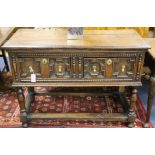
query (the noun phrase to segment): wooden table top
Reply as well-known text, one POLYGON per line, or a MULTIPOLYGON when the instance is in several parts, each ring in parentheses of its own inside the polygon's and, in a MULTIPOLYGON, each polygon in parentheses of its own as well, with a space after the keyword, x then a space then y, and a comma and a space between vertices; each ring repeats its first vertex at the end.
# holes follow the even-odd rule
POLYGON ((17 28, 13 27, 9 29, 5 34, 5 35, 0 34, 0 46, 9 38, 16 29, 17 28))
POLYGON ((2 35, 0 32, 0 55, 2 55, 1 48, 2 44, 5 43, 5 42, 11 35, 15 30, 15 27, 11 27, 13 28, 10 28, 10 31, 9 29, 5 35, 2 35))
POLYGON ((9 48, 88 48, 109 49, 125 49, 123 48, 130 49, 148 49, 149 47, 137 32, 133 30, 84 30, 83 34, 83 39, 79 40, 67 40, 67 31, 63 29, 56 30, 52 29, 46 29, 48 30, 40 29, 20 29, 15 32, 15 34, 1 47, 6 49, 9 48))
POLYGON ((148 50, 150 54, 154 59, 155 57, 155 38, 145 38, 145 42, 152 47, 151 48, 151 49, 148 50))

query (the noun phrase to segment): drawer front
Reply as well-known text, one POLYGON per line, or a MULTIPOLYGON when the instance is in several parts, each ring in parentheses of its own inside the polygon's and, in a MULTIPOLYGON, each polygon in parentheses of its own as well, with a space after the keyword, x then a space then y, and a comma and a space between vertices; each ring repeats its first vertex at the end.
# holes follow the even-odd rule
POLYGON ((32 73, 36 74, 37 79, 44 79, 48 78, 53 79, 67 79, 72 77, 71 68, 71 61, 70 57, 54 57, 52 58, 17 58, 17 64, 18 62, 17 69, 18 77, 22 80, 23 79, 31 80, 30 79, 32 73))
POLYGON ((17 72, 19 77, 21 78, 30 79, 30 75, 33 73, 35 73, 37 77, 37 78, 41 77, 41 72, 40 63, 40 59, 34 58, 35 59, 31 58, 18 58, 17 61, 18 62, 17 69, 18 71, 17 72))
POLYGON ((136 58, 84 58, 84 78, 89 79, 100 79, 104 78, 125 79, 133 79, 136 69, 136 58))

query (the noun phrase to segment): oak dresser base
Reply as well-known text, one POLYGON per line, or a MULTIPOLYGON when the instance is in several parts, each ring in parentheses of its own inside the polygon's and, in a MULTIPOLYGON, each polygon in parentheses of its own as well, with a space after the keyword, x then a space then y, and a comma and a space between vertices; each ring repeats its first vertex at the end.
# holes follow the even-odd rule
MULTIPOLYGON (((92 113, 64 113, 60 114, 52 113, 54 114, 29 113, 30 105, 34 100, 34 96, 46 94, 51 95, 57 95, 57 92, 35 92, 34 87, 36 86, 67 87, 120 87, 119 91, 123 94, 124 88, 130 86, 133 88, 142 85, 141 80, 145 53, 150 48, 139 35, 136 31, 130 30, 118 30, 114 31, 110 30, 105 31, 95 30, 87 30, 83 32, 83 38, 78 40, 67 40, 67 31, 63 30, 57 31, 53 30, 31 29, 20 29, 15 32, 13 36, 2 45, 2 51, 8 52, 9 56, 11 69, 13 76, 13 82, 12 86, 17 88, 17 94, 20 106, 22 126, 27 128, 29 122, 34 119, 47 119, 70 120, 77 120, 110 121, 121 121, 129 123, 128 127, 133 127, 136 116, 134 110, 135 105, 137 101, 137 90, 133 89, 130 101, 130 104, 124 101, 124 105, 128 106, 126 113, 116 114, 92 113), (28 94, 25 99, 24 94, 22 87, 28 87, 28 94)), ((77 95, 77 93, 69 92, 59 92, 59 95, 77 95)), ((100 92, 89 92, 90 95, 104 95, 104 92, 100 92)), ((80 91, 78 95, 82 94, 80 91)), ((86 95, 85 91, 83 95, 86 95)))

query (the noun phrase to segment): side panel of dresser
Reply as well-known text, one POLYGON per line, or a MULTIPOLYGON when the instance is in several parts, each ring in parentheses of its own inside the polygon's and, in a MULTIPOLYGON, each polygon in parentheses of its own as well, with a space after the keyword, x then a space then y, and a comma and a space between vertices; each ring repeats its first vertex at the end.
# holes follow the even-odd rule
POLYGON ((134 86, 141 85, 141 75, 143 67, 144 57, 144 52, 140 51, 133 52, 129 51, 122 52, 118 51, 111 51, 107 52, 101 51, 94 51, 90 50, 84 51, 79 50, 79 51, 75 50, 69 51, 65 49, 59 50, 42 50, 42 51, 38 50, 21 51, 15 50, 9 52, 10 61, 14 79, 14 84, 16 85, 21 84, 26 86, 31 84, 31 76, 32 72, 36 75, 37 79, 36 84, 32 83, 32 85, 43 83, 46 85, 47 83, 51 86, 53 86, 60 84, 64 83, 64 87, 67 83, 71 84, 68 86, 74 86, 76 82, 76 84, 80 86, 88 86, 90 82, 90 86, 96 86, 100 83, 101 86, 108 85, 119 85, 119 83, 123 83, 123 85, 129 85, 134 86))

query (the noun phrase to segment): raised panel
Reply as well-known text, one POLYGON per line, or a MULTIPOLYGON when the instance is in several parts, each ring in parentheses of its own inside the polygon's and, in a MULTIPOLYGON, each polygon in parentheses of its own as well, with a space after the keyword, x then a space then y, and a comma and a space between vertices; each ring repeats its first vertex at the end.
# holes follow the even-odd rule
POLYGON ((116 58, 114 59, 113 72, 113 76, 117 78, 126 78, 133 79, 136 67, 135 69, 135 58, 116 58))
POLYGON ((92 78, 93 79, 108 79, 106 78, 115 79, 133 79, 135 72, 136 67, 135 69, 136 58, 130 58, 126 57, 128 58, 84 58, 84 78, 88 79, 92 78))
POLYGON ((88 79, 91 78, 104 78, 105 74, 105 59, 103 58, 84 58, 84 78, 88 79))
POLYGON ((50 58, 49 62, 50 70, 49 69, 50 73, 50 77, 53 79, 66 78, 70 78, 72 76, 71 73, 71 64, 70 59, 69 57, 65 57, 63 58, 50 58))
POLYGON ((33 73, 35 73, 37 77, 41 77, 40 61, 37 60, 39 59, 33 58, 18 58, 17 60, 19 65, 18 66, 19 72, 17 73, 19 73, 21 78, 30 78, 30 75, 33 73))
POLYGON ((49 78, 49 59, 47 58, 42 58, 41 61, 40 65, 41 69, 41 74, 43 78, 49 78))

